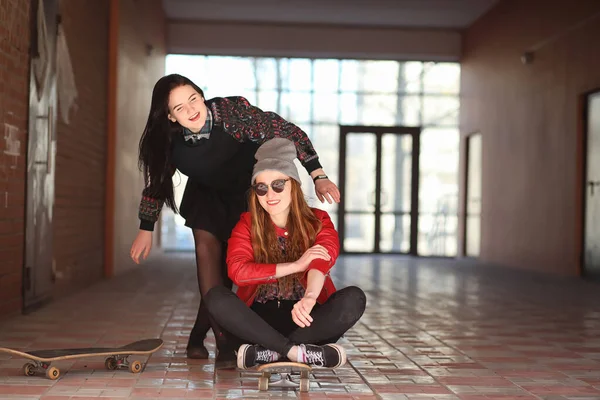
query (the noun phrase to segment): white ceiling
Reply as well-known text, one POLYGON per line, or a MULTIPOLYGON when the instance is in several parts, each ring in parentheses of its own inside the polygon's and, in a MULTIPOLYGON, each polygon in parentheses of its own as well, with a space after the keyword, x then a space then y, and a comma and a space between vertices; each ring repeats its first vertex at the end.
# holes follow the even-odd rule
POLYGON ((266 22, 278 24, 285 23, 346 25, 355 26, 381 26, 399 28, 463 29, 469 26, 495 4, 499 0, 162 0, 168 20, 218 21, 262 23, 266 22))

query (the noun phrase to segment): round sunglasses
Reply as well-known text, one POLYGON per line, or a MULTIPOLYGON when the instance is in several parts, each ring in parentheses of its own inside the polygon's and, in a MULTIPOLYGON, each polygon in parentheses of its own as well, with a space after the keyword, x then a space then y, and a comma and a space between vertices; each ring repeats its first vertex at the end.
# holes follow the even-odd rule
MULTIPOLYGON (((278 179, 271 182, 270 186, 275 193, 280 193, 284 191, 286 182, 290 180, 290 178, 285 179, 278 179)), ((263 196, 267 194, 269 185, 262 183, 258 183, 252 186, 255 192, 259 196, 263 196)))

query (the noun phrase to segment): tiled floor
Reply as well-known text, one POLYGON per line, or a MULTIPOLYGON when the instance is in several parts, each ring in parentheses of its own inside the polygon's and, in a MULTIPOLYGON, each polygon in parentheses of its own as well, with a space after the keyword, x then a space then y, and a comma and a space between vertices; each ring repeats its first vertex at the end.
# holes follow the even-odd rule
POLYGON ((54 303, 32 314, 5 321, 0 325, 0 346, 27 349, 119 345, 142 338, 163 337, 165 346, 150 358, 143 372, 135 375, 125 371, 107 371, 99 358, 56 363, 63 375, 57 382, 41 377, 24 377, 20 369, 25 361, 0 354, 0 399, 34 399, 57 400, 94 398, 115 399, 307 398, 314 399, 543 399, 600 399, 600 286, 576 279, 558 278, 481 266, 468 262, 390 257, 354 257, 341 260, 335 271, 335 281, 340 285, 358 284, 368 293, 368 306, 364 317, 342 342, 349 352, 349 365, 337 370, 316 372, 308 394, 277 389, 267 393, 256 391, 256 374, 221 370, 214 377, 212 361, 194 361, 185 358, 187 336, 195 316, 197 304, 194 264, 190 255, 172 255, 156 258, 130 274, 95 286, 84 292, 54 303))

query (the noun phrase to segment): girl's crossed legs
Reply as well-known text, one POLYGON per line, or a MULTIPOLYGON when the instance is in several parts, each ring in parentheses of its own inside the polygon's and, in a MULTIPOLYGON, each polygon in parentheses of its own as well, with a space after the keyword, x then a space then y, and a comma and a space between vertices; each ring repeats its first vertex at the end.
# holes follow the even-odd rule
POLYGON ((291 316, 291 310, 296 301, 270 301, 266 303, 254 303, 250 308, 234 293, 222 286, 211 288, 203 299, 211 315, 220 326, 246 344, 240 347, 237 358, 239 368, 248 368, 258 364, 270 363, 286 358, 296 362, 302 362, 319 367, 335 368, 345 363, 346 357, 343 347, 333 344, 360 319, 366 307, 366 296, 360 288, 353 286, 347 287, 336 292, 322 305, 316 304, 311 313, 313 320, 310 326, 302 328, 294 323, 291 316))

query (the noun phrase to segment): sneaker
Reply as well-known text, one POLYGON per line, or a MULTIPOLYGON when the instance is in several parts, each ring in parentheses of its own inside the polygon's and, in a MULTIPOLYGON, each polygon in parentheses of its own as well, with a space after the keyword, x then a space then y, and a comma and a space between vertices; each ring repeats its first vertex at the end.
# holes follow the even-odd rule
POLYGON ((277 362, 281 358, 280 354, 272 350, 267 349, 259 345, 254 345, 244 344, 240 346, 237 355, 237 366, 241 369, 247 369, 259 365, 277 362))
POLYGON ((322 346, 308 344, 304 345, 299 345, 304 354, 304 363, 316 368, 338 368, 346 363, 346 354, 344 348, 336 344, 329 344, 322 346))

